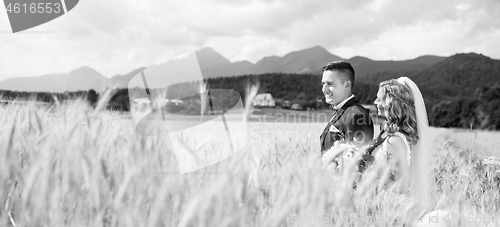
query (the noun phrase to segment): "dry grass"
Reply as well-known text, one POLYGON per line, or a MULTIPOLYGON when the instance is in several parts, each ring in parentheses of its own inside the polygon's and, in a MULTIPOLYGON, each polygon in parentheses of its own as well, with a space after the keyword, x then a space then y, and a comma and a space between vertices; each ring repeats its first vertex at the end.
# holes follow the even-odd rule
MULTIPOLYGON (((131 120, 117 112, 95 111, 80 101, 49 107, 10 105, 0 106, 0 182, 1 186, 0 199, 0 226, 226 226, 316 226, 324 224, 338 226, 402 226, 407 211, 412 205, 408 198, 389 189, 376 193, 373 186, 378 179, 363 179, 353 191, 351 186, 355 176, 347 175, 341 176, 333 175, 323 169, 318 155, 317 134, 300 134, 275 133, 271 130, 252 135, 251 141, 245 149, 232 157, 217 164, 189 174, 180 175, 173 151, 165 138, 145 137, 134 132, 131 120)), ((446 209, 450 211, 489 219, 486 223, 482 222, 476 226, 499 226, 499 217, 492 219, 500 210, 500 175, 499 168, 492 162, 488 163, 442 139, 434 148, 435 178, 433 209, 446 209)), ((462 226, 472 226, 467 219, 455 220, 462 226)))

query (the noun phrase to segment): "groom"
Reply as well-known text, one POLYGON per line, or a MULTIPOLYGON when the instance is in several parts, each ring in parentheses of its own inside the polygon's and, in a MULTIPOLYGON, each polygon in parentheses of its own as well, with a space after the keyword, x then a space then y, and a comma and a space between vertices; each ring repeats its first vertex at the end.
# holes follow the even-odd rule
POLYGON ((352 89, 355 77, 354 70, 350 63, 343 61, 336 61, 328 64, 322 68, 323 73, 322 80, 322 91, 328 104, 332 105, 334 112, 333 116, 328 123, 320 137, 321 151, 322 155, 333 146, 334 142, 339 141, 363 143, 369 143, 373 138, 374 130, 372 121, 368 111, 363 107, 352 93, 352 89))

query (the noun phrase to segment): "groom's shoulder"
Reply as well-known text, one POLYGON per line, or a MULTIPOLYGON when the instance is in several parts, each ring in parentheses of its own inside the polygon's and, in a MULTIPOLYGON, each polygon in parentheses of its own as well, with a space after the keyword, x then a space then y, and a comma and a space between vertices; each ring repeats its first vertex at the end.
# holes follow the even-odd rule
POLYGON ((351 105, 349 105, 345 111, 346 113, 357 114, 369 115, 369 111, 365 108, 358 102, 356 102, 351 105))
POLYGON ((354 124, 359 124, 354 122, 361 122, 363 123, 358 123, 364 125, 364 124, 368 125, 372 125, 373 124, 369 111, 365 108, 358 102, 350 105, 345 109, 343 116, 344 121, 349 122, 353 122, 353 125, 354 124))

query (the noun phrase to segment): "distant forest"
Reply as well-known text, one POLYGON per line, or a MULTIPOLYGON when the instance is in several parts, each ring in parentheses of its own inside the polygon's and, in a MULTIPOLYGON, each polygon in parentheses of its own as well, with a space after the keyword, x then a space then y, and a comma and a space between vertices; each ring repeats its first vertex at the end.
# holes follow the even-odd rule
POLYGON ((86 99, 91 105, 95 105, 100 95, 94 90, 92 89, 88 91, 81 91, 60 93, 44 92, 24 92, 18 91, 0 90, 0 101, 12 101, 16 100, 23 101, 31 101, 49 103, 53 103, 57 101, 62 102, 75 99, 80 98, 86 99))
MULTIPOLYGON (((481 129, 500 130, 500 85, 496 83, 489 86, 479 86, 472 95, 452 97, 448 94, 440 94, 440 90, 422 87, 422 92, 426 102, 427 110, 431 126, 442 127, 453 127, 473 129, 481 129), (448 97, 444 100, 438 97, 448 97)), ((249 85, 258 83, 260 87, 259 93, 270 93, 278 101, 278 105, 285 100, 299 104, 305 108, 323 109, 328 107, 324 100, 321 88, 321 76, 309 74, 268 73, 257 75, 248 75, 207 79, 208 89, 231 89, 237 91, 245 101, 245 88, 249 85)), ((17 99, 53 103, 56 99, 60 102, 77 98, 84 98, 94 107, 100 95, 93 90, 76 92, 56 93, 36 92, 38 93, 5 91, 0 91, 0 99, 5 100, 17 99)), ((363 81, 356 81, 352 91, 363 104, 372 104, 376 97, 379 81, 369 81, 369 85, 363 81)), ((120 89, 115 92, 108 105, 108 109, 123 111, 130 111, 130 106, 128 89, 120 89)), ((181 98, 187 87, 197 87, 189 83, 184 83, 167 90, 166 98, 181 98)), ((381 80, 380 76, 372 79, 381 80)), ((400 75, 391 75, 395 77, 400 75)))

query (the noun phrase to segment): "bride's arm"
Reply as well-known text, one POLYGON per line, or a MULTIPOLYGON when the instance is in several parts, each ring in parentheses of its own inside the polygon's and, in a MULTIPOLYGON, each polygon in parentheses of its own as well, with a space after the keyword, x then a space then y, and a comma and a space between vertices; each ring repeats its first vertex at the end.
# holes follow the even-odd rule
POLYGON ((408 190, 410 182, 410 169, 408 165, 407 156, 407 151, 406 146, 404 142, 400 137, 396 136, 391 136, 393 137, 388 138, 388 144, 387 148, 388 152, 391 156, 391 162, 392 166, 396 168, 396 176, 399 182, 399 188, 398 188, 400 192, 405 192, 408 190))

